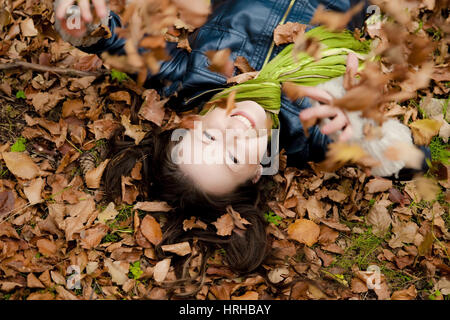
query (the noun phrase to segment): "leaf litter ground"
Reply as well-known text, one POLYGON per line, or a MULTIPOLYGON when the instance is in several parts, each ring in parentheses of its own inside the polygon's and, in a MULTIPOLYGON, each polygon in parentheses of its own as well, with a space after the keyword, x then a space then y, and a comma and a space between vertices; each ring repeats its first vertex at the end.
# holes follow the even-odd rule
MULTIPOLYGON (((107 142, 116 128, 123 126, 128 137, 139 142, 147 132, 158 126, 170 128, 181 124, 179 116, 163 108, 164 103, 153 89, 143 90, 123 72, 105 69, 98 56, 85 54, 58 39, 51 27, 52 1, 41 1, 38 6, 29 1, 15 1, 13 6, 6 0, 9 9, 0 14, 1 37, 0 62, 3 67, 18 60, 32 64, 16 68, 4 67, 0 84, 0 299, 167 299, 175 296, 204 299, 448 299, 450 293, 449 264, 450 243, 448 139, 449 44, 448 11, 441 1, 413 2, 410 16, 381 1, 374 2, 402 25, 397 27, 409 35, 408 44, 386 33, 392 25, 368 30, 370 37, 382 39, 377 53, 383 55, 384 69, 410 70, 408 80, 395 75, 388 85, 393 103, 381 102, 384 115, 396 117, 412 128, 415 140, 430 146, 433 157, 432 169, 424 176, 404 183, 370 176, 364 166, 348 165, 327 173, 312 163, 305 169, 287 168, 285 155, 281 155, 281 171, 270 180, 265 216, 272 253, 259 269, 249 274, 237 275, 224 263, 225 251, 218 248, 207 263, 204 277, 183 287, 169 287, 177 281, 173 264, 177 256, 186 258, 185 273, 195 280, 201 268, 196 240, 162 247, 167 256, 160 258, 155 251, 171 209, 166 203, 146 200, 135 185, 142 179, 138 164, 129 177, 122 177, 122 202, 118 205, 105 201, 101 178, 106 162, 104 154, 108 147, 107 142), (423 86, 416 83, 414 69, 396 69, 390 49, 410 51, 411 41, 415 47, 414 56, 409 52, 409 64, 424 65, 431 54, 434 65, 423 86), (431 44, 435 52, 428 52, 423 43, 431 44), (73 68, 74 72, 65 73, 56 68, 73 68), (133 118, 134 108, 140 108, 138 119, 133 118), (421 35, 421 42, 411 35, 421 35)), ((214 224, 221 235, 226 236, 235 229, 245 229, 246 220, 230 207, 214 224)), ((300 47, 311 46, 301 41, 302 27, 287 23, 277 36, 288 42, 298 41, 300 47)), ((180 22, 169 33, 187 50, 191 50, 185 36, 194 27, 180 22)), ((341 16, 328 16, 320 9, 316 21, 330 22, 335 29, 342 25, 341 16)), ((192 217, 184 221, 184 229, 207 228, 204 222, 192 217)), ((230 65, 221 61, 214 71, 230 74, 230 65)), ((250 68, 239 68, 248 79, 257 75, 250 68)), ((112 10, 124 12, 119 2, 111 2, 112 10)), ((185 19, 189 20, 189 9, 180 7, 185 19)), ((218 54, 211 52, 212 62, 218 54)))

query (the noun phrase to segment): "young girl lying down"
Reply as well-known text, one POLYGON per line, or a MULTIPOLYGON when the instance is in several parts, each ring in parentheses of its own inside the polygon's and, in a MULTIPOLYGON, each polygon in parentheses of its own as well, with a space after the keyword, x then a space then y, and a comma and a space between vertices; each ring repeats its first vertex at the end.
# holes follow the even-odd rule
MULTIPOLYGON (((212 0, 213 10, 207 22, 194 33, 189 40, 192 52, 177 48, 177 43, 167 43, 167 49, 171 59, 162 63, 159 73, 148 76, 146 84, 157 90, 162 97, 171 97, 165 106, 179 112, 203 106, 193 128, 182 131, 176 129, 148 135, 138 146, 128 141, 116 141, 111 152, 111 159, 104 175, 105 188, 114 199, 120 194, 121 176, 129 174, 137 161, 142 161, 148 194, 153 198, 166 201, 176 210, 166 225, 162 244, 174 243, 196 238, 203 244, 217 244, 225 249, 227 261, 234 270, 244 272, 252 271, 261 264, 267 253, 265 223, 261 210, 260 191, 263 187, 261 175, 276 174, 276 160, 263 168, 266 150, 275 144, 277 148, 269 150, 271 160, 276 159, 278 150, 285 149, 289 166, 303 167, 308 161, 323 161, 329 143, 333 141, 349 141, 357 143, 381 165, 372 169, 372 175, 400 177, 405 170, 405 162, 388 160, 383 156, 384 150, 395 141, 413 144, 409 128, 394 119, 383 122, 381 139, 364 139, 363 126, 373 120, 362 118, 358 112, 344 112, 332 105, 332 99, 344 95, 343 76, 357 73, 369 49, 369 44, 354 39, 350 32, 332 34, 321 27, 311 28, 306 35, 319 38, 323 46, 321 60, 315 61, 305 53, 300 53, 295 61, 292 56, 292 45, 272 48, 273 32, 278 24, 291 21, 308 24, 319 2, 302 0, 232 0, 224 1, 212 0), (225 77, 208 69, 209 63, 205 51, 230 48, 232 60, 243 55, 255 70, 261 71, 255 79, 228 88, 225 77), (217 235, 215 227, 210 224, 226 212, 229 205, 250 223, 245 229, 226 237, 217 235), (290 101, 281 93, 282 84, 289 81, 308 87, 305 91, 306 98, 290 101), (194 215, 209 224, 206 230, 199 229, 183 230, 183 221, 194 215), (314 119, 323 119, 305 133, 301 124, 314 119), (235 107, 231 110, 219 106, 234 94, 235 107)), ((66 10, 75 0, 60 0, 55 3, 56 21, 55 26, 63 38, 85 52, 100 54, 105 51, 115 54, 123 54, 125 40, 118 37, 113 31, 121 25, 119 17, 107 9, 103 0, 92 0, 97 14, 112 32, 112 37, 106 39, 89 37, 82 30, 95 30, 88 0, 79 0, 84 25, 81 31, 64 28, 66 10)), ((354 4, 348 0, 318 1, 333 11, 346 11, 354 4)), ((361 27, 365 10, 352 19, 351 25, 361 27)), ((425 156, 421 170, 427 170, 425 156)), ((215 247, 206 245, 207 251, 215 247)))

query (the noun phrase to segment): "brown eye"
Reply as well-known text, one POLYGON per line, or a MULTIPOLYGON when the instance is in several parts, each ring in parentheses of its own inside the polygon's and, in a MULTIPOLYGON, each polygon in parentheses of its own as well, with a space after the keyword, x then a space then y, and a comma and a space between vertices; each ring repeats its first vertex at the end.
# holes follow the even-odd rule
POLYGON ((234 164, 239 164, 239 162, 237 158, 235 157, 230 153, 229 154, 230 158, 234 164))
POLYGON ((205 136, 208 140, 215 141, 215 137, 211 135, 206 131, 203 131, 204 136, 205 136))

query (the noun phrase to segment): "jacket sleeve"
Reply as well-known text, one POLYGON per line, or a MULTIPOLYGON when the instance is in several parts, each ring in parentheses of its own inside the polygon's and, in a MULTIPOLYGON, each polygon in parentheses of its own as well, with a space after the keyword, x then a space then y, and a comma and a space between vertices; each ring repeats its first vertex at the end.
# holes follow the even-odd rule
POLYGON ((308 161, 319 162, 325 159, 328 145, 331 141, 330 137, 321 133, 318 125, 314 126, 308 129, 308 136, 305 135, 302 124, 299 119, 299 113, 305 109, 311 107, 311 100, 308 98, 301 98, 296 101, 292 102, 283 94, 281 100, 281 108, 279 116, 280 124, 280 147, 286 150, 287 158, 287 164, 294 167, 303 168, 308 161))

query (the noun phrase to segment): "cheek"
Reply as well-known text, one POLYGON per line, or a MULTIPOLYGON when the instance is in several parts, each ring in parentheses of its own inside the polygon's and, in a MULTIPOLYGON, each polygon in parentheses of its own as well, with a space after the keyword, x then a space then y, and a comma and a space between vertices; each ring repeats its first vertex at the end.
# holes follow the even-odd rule
POLYGON ((213 128, 218 129, 222 128, 227 117, 224 109, 217 107, 202 117, 202 123, 205 129, 206 128, 213 128))

